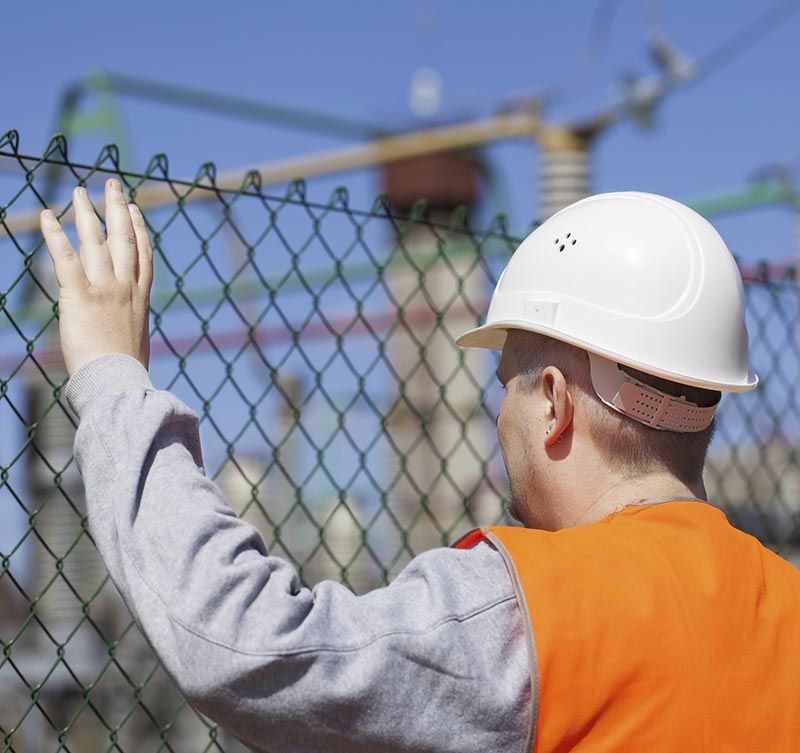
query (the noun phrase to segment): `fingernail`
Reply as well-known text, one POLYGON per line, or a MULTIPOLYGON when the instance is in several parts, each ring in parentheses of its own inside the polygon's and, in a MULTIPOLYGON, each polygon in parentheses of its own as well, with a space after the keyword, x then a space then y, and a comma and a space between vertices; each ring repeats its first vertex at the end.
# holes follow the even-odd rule
POLYGON ((42 212, 42 217, 49 222, 55 221, 56 219, 54 212, 49 209, 47 209, 42 212))
POLYGON ((110 188, 112 192, 117 193, 121 193, 121 186, 118 180, 114 179, 110 179, 108 182, 110 188))
POLYGON ((88 195, 85 188, 81 186, 77 186, 75 190, 75 194, 78 196, 84 197, 88 195))

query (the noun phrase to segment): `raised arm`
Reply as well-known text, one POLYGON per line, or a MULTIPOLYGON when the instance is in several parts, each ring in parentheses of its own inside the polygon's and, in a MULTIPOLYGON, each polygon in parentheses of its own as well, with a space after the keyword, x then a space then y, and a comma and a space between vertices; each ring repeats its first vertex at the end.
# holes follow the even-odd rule
POLYGON ((84 482, 91 530, 112 579, 156 653, 189 701, 256 751, 522 751, 531 717, 529 668, 520 614, 501 557, 487 543, 466 551, 438 549, 415 559, 392 585, 358 598, 341 585, 325 581, 311 590, 300 588, 292 565, 268 554, 258 531, 237 517, 204 472, 197 415, 177 397, 154 387, 147 372, 146 326, 152 256, 141 250, 143 223, 138 231, 136 210, 124 209, 131 225, 123 222, 124 197, 107 186, 106 202, 118 202, 114 223, 108 206, 109 241, 104 243, 87 197, 75 196, 82 255, 78 258, 55 220, 43 217, 43 226, 61 287, 62 346, 71 375, 66 397, 81 419, 74 450, 84 482), (127 251, 111 239, 116 228, 126 239, 127 251))

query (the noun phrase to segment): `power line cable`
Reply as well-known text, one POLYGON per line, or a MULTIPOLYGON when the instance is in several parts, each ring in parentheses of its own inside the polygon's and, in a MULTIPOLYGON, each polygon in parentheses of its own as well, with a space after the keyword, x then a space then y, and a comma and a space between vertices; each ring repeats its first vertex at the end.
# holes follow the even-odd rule
POLYGON ((685 83, 689 85, 693 85, 712 75, 731 63, 751 48, 759 41, 800 10, 800 3, 796 0, 786 0, 776 3, 769 7, 750 21, 747 25, 719 44, 708 53, 695 62, 693 75, 685 83))
POLYGON ((662 38, 666 36, 664 32, 662 16, 662 5, 660 0, 645 0, 644 8, 645 14, 645 22, 648 30, 648 34, 651 40, 662 38))
POLYGON ((589 35, 583 55, 563 81, 550 89, 545 91, 541 98, 543 105, 547 106, 557 103, 561 103, 579 93, 589 82, 598 60, 606 46, 610 35, 610 30, 621 0, 598 0, 591 20, 589 35))
POLYGON ((605 121, 610 122, 619 118, 626 113, 643 123, 649 123, 656 106, 677 89, 696 85, 728 65, 751 48, 764 37, 800 10, 800 3, 796 0, 785 0, 775 3, 752 19, 743 27, 700 58, 692 61, 679 52, 667 41, 658 18, 657 9, 651 0, 649 18, 651 29, 651 52, 663 75, 657 80, 644 77, 633 78, 625 82, 626 95, 623 102, 606 114, 605 121))

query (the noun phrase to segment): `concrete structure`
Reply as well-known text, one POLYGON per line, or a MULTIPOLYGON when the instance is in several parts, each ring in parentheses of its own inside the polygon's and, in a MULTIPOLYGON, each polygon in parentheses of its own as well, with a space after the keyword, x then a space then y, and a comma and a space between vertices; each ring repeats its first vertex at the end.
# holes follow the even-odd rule
POLYGON ((413 554, 450 541, 463 526, 468 501, 480 486, 485 470, 481 462, 491 435, 491 421, 480 409, 483 387, 490 377, 490 357, 485 353, 461 350, 454 345, 455 337, 474 325, 489 283, 472 238, 447 230, 453 210, 460 205, 470 208, 480 196, 479 165, 469 155, 451 153, 386 165, 383 179, 393 208, 407 214, 419 197, 429 201, 427 221, 400 223, 395 238, 389 287, 398 307, 398 321, 388 340, 389 359, 399 382, 389 388, 397 393, 397 401, 388 422, 391 443, 388 450, 387 482, 399 477, 389 491, 389 505, 407 533, 408 548, 398 564, 402 565, 413 554))

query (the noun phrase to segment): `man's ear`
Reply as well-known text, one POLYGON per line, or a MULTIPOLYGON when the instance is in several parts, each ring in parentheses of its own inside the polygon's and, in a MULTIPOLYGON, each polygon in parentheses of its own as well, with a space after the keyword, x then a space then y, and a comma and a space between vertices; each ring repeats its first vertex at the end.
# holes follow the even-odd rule
POLYGON ((544 443, 549 447, 563 440, 564 434, 570 429, 573 419, 574 408, 573 401, 566 379, 563 374, 557 367, 547 366, 542 373, 541 384, 545 399, 546 411, 546 417, 544 443))

